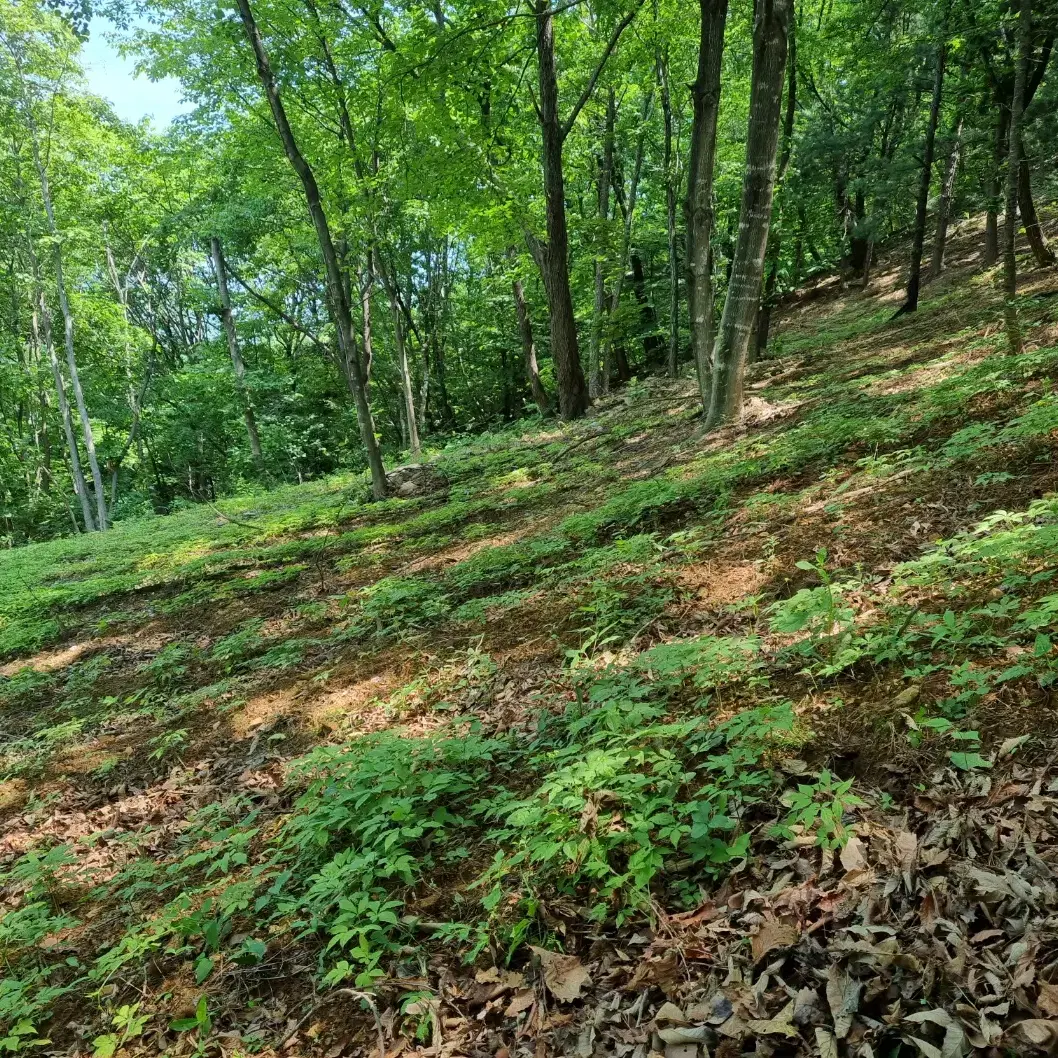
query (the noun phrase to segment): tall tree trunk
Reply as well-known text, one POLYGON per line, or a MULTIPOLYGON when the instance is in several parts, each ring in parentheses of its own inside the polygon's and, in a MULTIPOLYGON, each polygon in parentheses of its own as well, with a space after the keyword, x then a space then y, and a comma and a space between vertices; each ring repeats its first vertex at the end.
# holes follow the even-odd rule
POLYGON ((534 400, 541 414, 545 416, 549 413, 550 408, 548 396, 540 378, 532 326, 521 280, 514 278, 512 286, 519 332, 523 349, 526 375, 534 400))
POLYGON ((344 364, 357 413, 359 430, 372 480, 372 493, 377 500, 387 495, 386 475, 376 437, 354 333, 351 309, 348 301, 346 286, 313 170, 300 151, 285 111, 262 38, 247 0, 237 0, 242 22, 254 53, 258 75, 287 158, 302 184, 308 210, 315 229, 325 268, 329 300, 338 335, 339 351, 344 364))
MULTIPOLYGON (((778 278, 782 240, 780 231, 771 233, 767 254, 765 286, 758 314, 755 347, 750 351, 754 362, 766 356, 770 335, 772 315, 777 299, 778 278)), ((778 165, 777 186, 782 197, 780 205, 787 199, 782 189, 792 159, 793 149, 793 137, 797 104, 797 89, 796 18, 791 17, 787 66, 787 91, 782 136, 782 146, 778 165)))
POLYGON ((242 409, 252 456, 258 476, 263 481, 267 476, 262 447, 254 411, 246 383, 245 365, 242 358, 230 299, 225 262, 219 238, 213 237, 211 241, 211 254, 221 308, 220 315, 226 337, 236 383, 236 388, 242 409))
POLYGON ((947 54, 946 27, 941 26, 942 39, 937 46, 933 90, 923 153, 906 299, 899 312, 908 313, 917 311, 921 286, 921 270, 927 219, 929 194, 932 178, 936 136, 942 103, 947 54))
POLYGON ((738 233, 733 259, 732 273, 712 361, 711 397, 706 422, 708 428, 734 417, 741 405, 746 361, 750 337, 758 307, 772 211, 791 6, 791 0, 757 0, 753 46, 753 66, 746 162, 738 233))
POLYGON ((1004 312, 1009 351, 1013 354, 1019 354, 1023 347, 1017 304, 1017 270, 1016 251, 1018 191, 1022 138, 1022 120, 1028 72, 1032 17, 1031 0, 1020 0, 1018 7, 1017 54, 1009 133, 1009 151, 1006 178, 1005 224, 1003 255, 1003 289, 1005 301, 1004 312))
POLYGON ((629 260, 631 271, 633 293, 640 309, 641 325, 646 333, 643 342, 644 362, 649 367, 665 363, 666 359, 662 354, 666 344, 657 332, 658 328, 657 313, 649 297, 644 266, 641 255, 636 251, 632 251, 629 260))
POLYGON ((708 410, 711 392, 711 361, 714 327, 714 290, 712 278, 713 188, 721 79, 721 71, 728 0, 699 0, 701 20, 697 75, 691 89, 693 114, 692 119, 685 214, 687 250, 687 294, 692 355, 696 366, 703 409, 708 410))
POLYGON ((568 246, 563 165, 563 145, 578 116, 594 90, 601 72, 624 30, 638 14, 639 2, 624 16, 614 29, 595 68, 566 121, 560 121, 554 37, 554 11, 549 0, 532 0, 531 9, 536 21, 536 48, 538 63, 538 98, 537 114, 542 140, 542 164, 547 236, 546 242, 528 234, 528 244, 541 272, 550 312, 551 352, 555 367, 560 415, 567 420, 581 417, 589 405, 589 395, 580 361, 568 266, 568 246))
MULTIPOLYGON (((25 101, 25 111, 34 165, 37 172, 48 228, 53 248, 53 263, 58 299, 64 325, 64 344, 70 383, 78 413, 95 494, 96 513, 94 529, 102 531, 108 528, 106 498, 91 423, 79 375, 74 346, 74 319, 66 288, 60 235, 56 221, 47 173, 41 157, 38 131, 27 90, 25 101)), ((90 530, 94 527, 86 522, 86 528, 90 530)))
POLYGON ((1018 205, 1022 223, 1036 263, 1040 267, 1052 267, 1056 261, 1054 252, 1050 249, 1040 223, 1033 198, 1030 167, 1024 148, 1024 137, 1022 134, 1018 175, 1018 205))
POLYGON ((416 460, 421 457, 421 447, 414 395, 414 389, 407 349, 406 335, 398 290, 395 277, 386 265, 377 249, 374 254, 376 272, 381 278, 390 307, 394 333, 395 348, 405 409, 409 445, 411 457, 416 460))
POLYGON ((679 365, 679 311, 680 299, 679 276, 679 260, 676 225, 678 178, 673 151, 673 120, 669 80, 667 49, 658 57, 658 69, 661 88, 664 129, 664 143, 663 164, 665 175, 668 266, 669 266, 669 327, 666 363, 667 373, 670 378, 677 378, 679 365))
POLYGON ((37 280, 37 304, 31 318, 31 324, 35 332, 39 321, 40 333, 39 340, 47 352, 54 382, 67 447, 74 490, 80 504, 86 531, 91 532, 97 528, 80 459, 73 423, 70 405, 65 390, 65 383, 54 343, 50 314, 42 286, 37 280))
POLYGON ((961 116, 957 120, 948 158, 943 186, 938 204, 935 236, 932 254, 929 276, 931 280, 940 276, 943 271, 949 223, 960 161, 964 120, 961 116))
POLYGON ((542 160, 547 239, 542 243, 534 239, 531 246, 540 269, 549 306, 551 353, 554 362, 560 414, 565 420, 580 418, 589 407, 589 395, 581 365, 568 266, 568 240, 563 163, 564 130, 558 114, 558 92, 555 56, 553 11, 550 0, 534 0, 532 9, 536 17, 536 41, 538 62, 539 120, 542 136, 542 160))
POLYGON ((613 86, 608 89, 605 123, 602 140, 602 151, 597 162, 597 234, 595 248, 594 277, 594 299, 590 348, 589 396, 593 399, 604 391, 602 353, 606 310, 606 268, 609 244, 610 197, 614 151, 614 133, 616 117, 616 95, 613 86))
MULTIPOLYGON (((647 125, 653 98, 652 90, 644 98, 639 131, 629 189, 625 195, 623 185, 618 185, 618 197, 623 206, 624 220, 618 270, 611 293, 608 316, 611 322, 615 319, 620 303, 625 277, 630 266, 631 238, 639 184, 643 166, 647 125)), ((615 355, 614 354, 615 333, 612 325, 604 335, 602 388, 604 393, 609 392, 615 355)), ((620 367, 619 375, 623 382, 630 376, 626 360, 620 367)))
POLYGON ((1009 131, 1010 111, 1003 101, 997 98, 996 105, 997 116, 994 133, 992 166, 988 177, 985 244, 982 263, 985 268, 993 267, 999 260, 1000 250, 998 222, 999 210, 1002 204, 1003 172, 1004 162, 1009 151, 1009 131))

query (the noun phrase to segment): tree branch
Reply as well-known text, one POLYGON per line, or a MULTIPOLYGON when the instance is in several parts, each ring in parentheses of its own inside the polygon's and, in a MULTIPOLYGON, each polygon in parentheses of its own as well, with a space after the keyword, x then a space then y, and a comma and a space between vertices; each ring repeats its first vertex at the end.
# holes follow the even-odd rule
POLYGON ((272 301, 252 288, 231 265, 230 261, 226 261, 227 269, 232 278, 252 297, 264 305, 299 333, 308 339, 327 355, 331 355, 332 351, 312 333, 301 325, 283 309, 272 301))
POLYGON ((639 0, 632 9, 616 26, 597 65, 568 118, 561 128, 561 136, 564 141, 571 131, 579 114, 590 98, 597 82, 610 56, 624 31, 633 21, 641 7, 643 0, 639 0))

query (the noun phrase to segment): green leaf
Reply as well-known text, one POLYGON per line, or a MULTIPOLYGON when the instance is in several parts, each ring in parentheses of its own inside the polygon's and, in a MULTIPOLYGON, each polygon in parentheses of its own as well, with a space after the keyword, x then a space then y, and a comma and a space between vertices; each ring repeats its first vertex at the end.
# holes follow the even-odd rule
POLYGON ((196 983, 201 984, 209 977, 214 968, 214 963, 212 959, 206 956, 201 956, 196 962, 194 968, 196 983))
POLYGON ((977 753, 951 752, 948 755, 953 765, 961 770, 966 771, 977 769, 993 768, 993 763, 977 753))

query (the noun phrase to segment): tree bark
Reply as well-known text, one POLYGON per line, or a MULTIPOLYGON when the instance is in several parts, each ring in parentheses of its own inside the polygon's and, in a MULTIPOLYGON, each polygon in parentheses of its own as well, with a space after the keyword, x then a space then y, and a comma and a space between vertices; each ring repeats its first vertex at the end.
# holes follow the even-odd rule
POLYGON ((550 407, 548 396, 540 378, 532 326, 521 280, 515 279, 512 284, 518 327, 523 350, 526 374, 533 398, 541 415, 549 415, 550 407))
POLYGON ((1018 205, 1022 223, 1036 263, 1039 267, 1052 267, 1056 261, 1055 255, 1048 244, 1040 223, 1033 198, 1030 167, 1024 148, 1024 137, 1022 134, 1018 175, 1018 205))
POLYGON ((746 164, 740 211, 739 229, 733 259, 732 273, 712 360, 711 398, 705 425, 709 428, 734 417, 741 405, 745 369, 751 333, 758 307, 773 204, 791 4, 791 0, 758 0, 754 27, 752 80, 746 164))
POLYGON ((301 152, 288 120, 270 64, 266 49, 248 0, 237 0, 240 16, 255 56, 257 72, 287 158, 302 184, 307 206, 317 237, 324 263, 330 304, 338 335, 339 347, 357 413, 359 430, 372 480, 372 493, 377 500, 387 495, 386 475, 376 437, 354 333, 351 309, 343 276, 313 170, 301 152))
POLYGON ((679 310, 680 300, 679 277, 679 260, 676 224, 678 180, 673 153, 673 119, 669 81, 667 51, 659 55, 658 64, 664 127, 664 141, 663 164, 665 176, 667 245, 669 273, 669 327, 666 363, 667 373, 670 378, 678 377, 679 361, 679 310))
POLYGON ((692 119, 685 214, 687 249, 687 295, 692 353, 696 367, 703 409, 708 409, 711 393, 711 361, 714 327, 714 296, 711 243, 714 223, 713 188, 721 81, 721 71, 728 0, 699 0, 701 18, 697 76, 691 88, 693 114, 692 119))
POLYGON ((994 134, 992 167, 989 176, 987 192, 987 202, 985 244, 982 263, 985 268, 990 268, 998 262, 1000 254, 998 220, 999 210, 1002 203, 1002 178, 1004 161, 1010 148, 1008 139, 1010 111, 1001 101, 997 101, 997 116, 994 134))
POLYGON ((252 456, 258 476, 262 481, 267 477, 261 442, 254 411, 246 383, 245 365, 242 358, 230 299, 225 262, 219 238, 213 237, 211 241, 211 255, 219 296, 221 321, 226 337, 238 394, 242 410, 252 456))
POLYGON ((612 86, 608 89, 605 123, 602 140, 602 151, 597 162, 597 234, 595 244, 594 283, 594 300, 590 348, 589 395, 593 399, 604 391, 602 356, 606 309, 606 261, 608 257, 611 183, 613 171, 614 135, 616 116, 616 98, 615 91, 612 86))
POLYGON ((560 416, 568 421, 581 417, 589 406, 589 396, 581 365, 568 266, 568 234, 565 207, 563 152, 564 135, 558 112, 558 93, 554 38, 554 18, 550 0, 535 0, 532 9, 536 17, 536 34, 539 100, 538 115, 542 136, 542 159, 547 241, 532 240, 531 248, 540 268, 550 312, 551 353, 555 367, 560 416))
POLYGON ((951 212, 961 155, 963 126, 963 118, 959 117, 956 124, 948 158, 944 182, 938 204, 936 227, 929 276, 931 280, 940 276, 943 271, 948 230, 951 212))
POLYGON ((921 169, 906 300, 897 314, 917 312, 921 285, 921 271, 927 219, 929 194, 932 178, 936 136, 942 102, 947 55, 947 43, 943 37, 947 28, 941 27, 942 38, 937 47, 933 89, 921 169))
MULTIPOLYGON (((643 166, 647 124, 653 99, 652 90, 644 98, 639 132, 629 189, 626 196, 623 190, 623 181, 618 187, 618 197, 623 207, 624 219, 618 269, 611 293, 608 315, 612 323, 619 308, 625 279, 630 263, 631 239, 639 184, 643 166)), ((609 392, 615 356, 615 334, 612 325, 604 335, 603 345, 602 392, 609 392)), ((623 382, 630 376, 626 360, 619 373, 623 382)))
POLYGON ((550 312, 551 353, 555 368, 560 414, 566 420, 580 418, 589 406, 589 394, 581 365, 568 267, 568 241, 563 164, 563 145, 579 114, 590 97, 605 64, 622 34, 639 10, 638 3, 616 26, 599 61, 565 123, 559 119, 554 36, 554 11, 549 0, 532 0, 531 9, 536 21, 536 47, 538 63, 538 91, 537 116, 542 138, 542 163, 547 239, 543 241, 530 234, 527 238, 530 250, 541 272, 550 312))
POLYGON ((74 490, 80 504, 86 532, 91 532, 97 529, 81 463, 74 430, 70 405, 65 390, 65 383, 54 343, 50 316, 43 290, 38 281, 37 290, 37 304, 31 319, 32 325, 36 331, 39 315, 40 339, 47 352, 54 382, 66 441, 74 490))
POLYGON ((407 349, 406 335, 399 297, 394 276, 387 267, 380 254, 374 250, 375 269, 382 281, 390 307, 394 333, 395 348, 405 409, 409 447, 412 459, 417 460, 421 455, 421 445, 415 404, 413 383, 407 349))
MULTIPOLYGON (((776 303, 782 240, 780 231, 771 233, 767 255, 765 285, 757 320, 755 345, 751 352, 754 362, 766 356, 770 337, 772 313, 776 303)), ((787 66, 787 92, 783 124, 781 153, 778 165, 777 184, 780 194, 792 159, 793 151, 793 137, 797 105, 797 86, 796 19, 791 16, 787 66)), ((784 193, 780 205, 786 200, 784 193)))
POLYGON ((1005 223, 1003 255, 1003 289, 1005 301, 1004 312, 1008 344, 1011 354, 1019 354, 1023 347, 1017 303, 1017 270, 1016 251, 1018 192, 1022 137, 1022 120, 1027 80, 1032 21, 1031 0, 1020 0, 1018 8, 1017 55, 1009 131, 1009 152, 1006 177, 1005 223))

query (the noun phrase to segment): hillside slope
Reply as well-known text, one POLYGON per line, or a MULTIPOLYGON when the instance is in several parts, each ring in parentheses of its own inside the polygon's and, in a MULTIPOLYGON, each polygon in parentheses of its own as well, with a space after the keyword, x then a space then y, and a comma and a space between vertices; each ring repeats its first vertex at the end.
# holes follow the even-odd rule
POLYGON ((1030 272, 1024 283, 1027 353, 1005 356, 994 278, 957 263, 913 316, 894 321, 896 271, 881 275, 870 295, 827 289, 788 305, 740 426, 702 435, 692 383, 634 383, 576 425, 519 426, 440 453, 429 481, 411 496, 367 505, 362 482, 339 478, 0 554, 0 796, 5 895, 0 1023, 8 1050, 96 1054, 475 1055, 941 1055, 1049 1052, 1058 1034, 1058 893, 1053 880, 1058 779, 1055 707, 1058 522, 1058 277, 1030 272))

